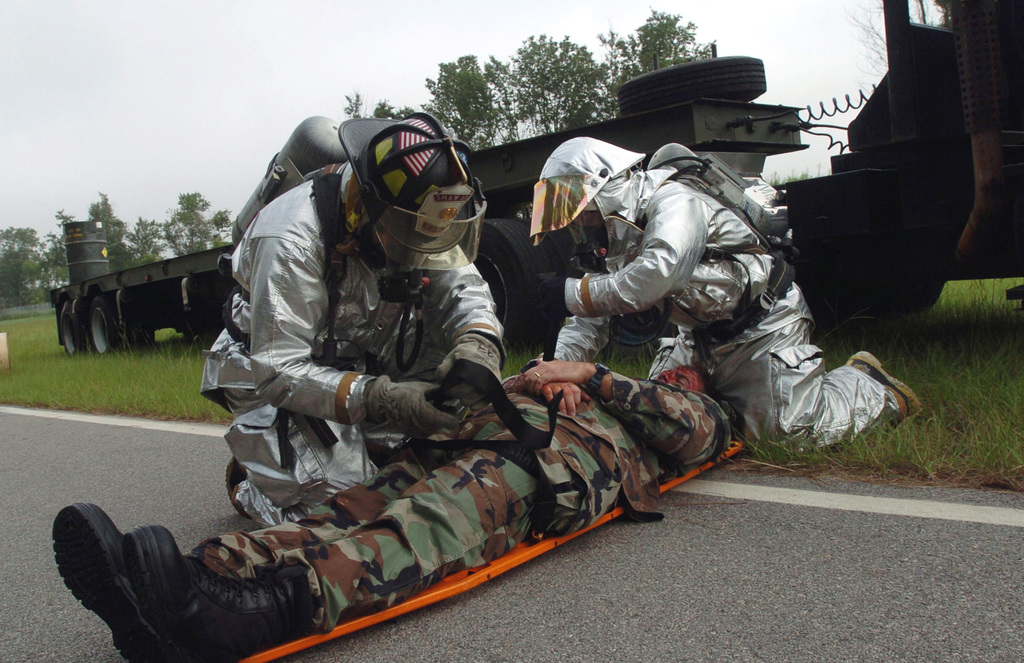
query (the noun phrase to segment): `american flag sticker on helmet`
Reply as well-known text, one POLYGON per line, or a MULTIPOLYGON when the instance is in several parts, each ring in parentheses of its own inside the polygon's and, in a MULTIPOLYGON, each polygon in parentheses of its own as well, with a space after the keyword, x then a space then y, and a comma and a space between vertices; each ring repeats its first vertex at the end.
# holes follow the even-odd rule
MULTIPOLYGON (((429 149, 415 152, 403 157, 403 161, 414 176, 418 176, 432 156, 436 153, 436 149, 429 149)), ((424 135, 411 132, 399 132, 397 136, 399 141, 399 150, 403 150, 414 145, 428 140, 424 135)), ((411 118, 402 122, 433 134, 432 127, 426 122, 417 118, 411 118)))

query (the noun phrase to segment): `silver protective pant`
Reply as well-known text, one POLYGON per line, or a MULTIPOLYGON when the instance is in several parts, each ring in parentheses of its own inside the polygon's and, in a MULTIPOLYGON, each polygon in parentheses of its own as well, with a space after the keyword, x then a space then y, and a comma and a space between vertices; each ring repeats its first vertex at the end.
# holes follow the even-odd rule
POLYGON ((845 365, 825 372, 822 350, 809 342, 814 322, 804 313, 799 289, 794 286, 776 305, 768 318, 729 341, 718 343, 685 330, 674 339, 663 339, 661 348, 652 365, 649 376, 655 379, 662 371, 681 365, 702 366, 709 374, 709 387, 717 398, 737 413, 736 428, 745 439, 769 440, 790 436, 806 439, 819 446, 834 444, 881 421, 893 421, 898 415, 898 405, 893 394, 862 371, 845 365))
POLYGON ((279 426, 283 412, 256 395, 248 354, 242 343, 234 341, 225 330, 206 354, 201 392, 232 412, 236 416, 224 436, 233 457, 247 474, 231 498, 235 506, 261 524, 269 526, 299 519, 341 490, 359 482, 375 470, 364 443, 367 432, 358 426, 346 426, 330 421, 324 422, 339 440, 332 445, 324 445, 306 417, 290 414, 286 426, 279 426), (283 443, 291 450, 292 462, 286 462, 280 454, 283 443))

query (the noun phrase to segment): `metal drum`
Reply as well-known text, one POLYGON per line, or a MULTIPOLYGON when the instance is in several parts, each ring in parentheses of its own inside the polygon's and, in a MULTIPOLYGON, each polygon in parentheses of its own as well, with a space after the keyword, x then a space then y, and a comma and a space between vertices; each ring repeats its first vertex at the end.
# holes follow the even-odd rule
POLYGON ((107 257, 105 227, 99 222, 91 221, 77 222, 63 223, 64 236, 69 278, 69 282, 74 283, 103 275, 109 272, 109 264, 107 257))

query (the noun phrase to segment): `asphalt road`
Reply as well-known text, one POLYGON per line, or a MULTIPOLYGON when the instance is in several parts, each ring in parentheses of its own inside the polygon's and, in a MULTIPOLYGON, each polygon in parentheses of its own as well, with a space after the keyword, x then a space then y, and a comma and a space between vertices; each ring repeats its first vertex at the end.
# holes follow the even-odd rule
MULTIPOLYGON (((293 656, 288 661, 322 662, 519 661, 1024 661, 1024 495, 950 489, 902 488, 832 481, 752 476, 717 469, 663 498, 664 521, 646 524, 612 522, 458 597, 293 656)), ((228 454, 217 427, 185 425, 172 430, 138 428, 135 420, 61 419, 0 406, 0 511, 4 529, 0 546, 0 661, 120 661, 103 623, 74 599, 55 571, 50 534, 53 516, 65 505, 79 500, 100 503, 122 529, 149 522, 167 525, 184 548, 209 535, 252 526, 233 512, 223 489, 223 473, 228 454)))

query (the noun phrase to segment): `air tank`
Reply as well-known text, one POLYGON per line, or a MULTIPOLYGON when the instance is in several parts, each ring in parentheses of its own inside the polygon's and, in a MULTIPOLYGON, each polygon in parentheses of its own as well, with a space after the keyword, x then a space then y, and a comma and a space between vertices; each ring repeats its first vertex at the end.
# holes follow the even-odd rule
POLYGON ((302 121, 291 135, 279 153, 271 160, 266 173, 236 218, 232 233, 232 242, 237 243, 257 212, 279 195, 301 183, 307 175, 327 165, 346 162, 347 158, 338 134, 338 123, 326 117, 314 116, 302 121))

